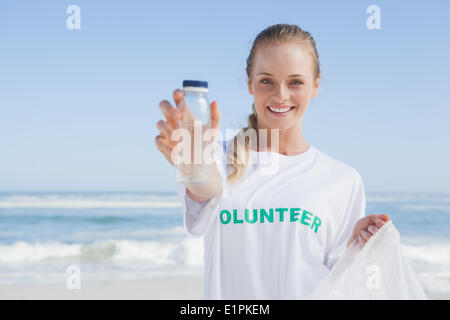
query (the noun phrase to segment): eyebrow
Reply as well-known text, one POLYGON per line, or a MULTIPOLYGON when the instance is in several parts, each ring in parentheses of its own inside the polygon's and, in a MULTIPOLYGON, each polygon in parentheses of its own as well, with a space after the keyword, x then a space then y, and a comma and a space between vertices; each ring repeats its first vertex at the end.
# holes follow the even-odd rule
MULTIPOLYGON (((300 74, 293 74, 288 77, 294 77, 298 76, 305 77, 304 75, 300 74)), ((262 72, 257 75, 265 74, 263 75, 273 76, 272 74, 264 72, 262 72)))

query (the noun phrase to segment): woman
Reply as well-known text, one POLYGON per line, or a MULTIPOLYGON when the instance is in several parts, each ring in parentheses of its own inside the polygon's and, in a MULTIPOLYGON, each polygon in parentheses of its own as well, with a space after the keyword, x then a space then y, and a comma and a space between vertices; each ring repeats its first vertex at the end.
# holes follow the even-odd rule
MULTIPOLYGON (((389 219, 388 215, 365 215, 366 201, 362 179, 355 169, 328 156, 306 142, 302 133, 302 122, 311 98, 317 96, 321 72, 315 41, 310 34, 296 25, 278 24, 264 29, 254 40, 247 62, 248 90, 255 100, 246 126, 228 142, 216 144, 211 182, 203 185, 179 185, 179 196, 183 203, 184 223, 187 233, 194 237, 204 236, 205 274, 205 299, 301 299, 311 292, 332 268, 347 246, 357 239, 362 247, 389 219), (263 164, 276 158, 277 162, 276 173, 265 174, 263 164), (266 146, 260 147, 261 132, 266 133, 266 146), (252 131, 257 132, 255 142, 255 135, 247 135, 252 131)), ((176 121, 182 114, 166 100, 159 104, 168 121, 159 120, 157 126, 161 134, 156 137, 156 145, 170 163, 175 141, 170 141, 171 133, 177 128, 176 121)), ((220 116, 217 101, 211 103, 211 127, 219 129, 220 116)), ((184 98, 181 90, 174 90, 174 98, 176 106, 184 98)))

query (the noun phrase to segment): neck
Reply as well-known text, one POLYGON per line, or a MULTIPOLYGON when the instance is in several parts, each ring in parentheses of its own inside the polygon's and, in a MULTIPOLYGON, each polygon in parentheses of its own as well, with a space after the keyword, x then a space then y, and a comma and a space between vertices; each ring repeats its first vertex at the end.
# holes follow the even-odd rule
POLYGON ((302 129, 301 125, 285 129, 280 129, 262 128, 258 128, 258 132, 257 137, 258 143, 257 145, 258 151, 267 151, 276 152, 288 156, 293 155, 300 154, 307 151, 310 146, 305 140, 302 133, 302 129), (266 142, 267 148, 265 148, 264 143, 264 136, 266 136, 266 142), (266 132, 260 130, 265 129, 266 132), (276 130, 278 130, 278 135, 276 131, 276 130))

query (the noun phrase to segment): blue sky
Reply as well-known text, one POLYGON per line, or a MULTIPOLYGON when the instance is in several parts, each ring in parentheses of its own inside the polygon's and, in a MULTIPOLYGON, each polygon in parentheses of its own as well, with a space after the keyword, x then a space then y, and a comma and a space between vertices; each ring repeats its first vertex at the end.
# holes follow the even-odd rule
POLYGON ((330 156, 352 166, 361 174, 367 192, 450 192, 450 42, 449 1, 150 1, 2 1, 0 8, 0 190, 117 190, 175 191, 175 172, 155 147, 154 138, 158 133, 156 122, 163 117, 157 105, 162 99, 172 99, 172 90, 181 87, 183 79, 196 79, 209 81, 209 99, 218 101, 222 116, 221 129, 244 127, 253 100, 246 87, 245 64, 252 40, 261 30, 274 23, 295 23, 312 34, 317 43, 323 76, 318 97, 311 102, 304 120, 304 134, 306 141, 330 156), (81 30, 68 30, 66 8, 73 3, 81 8, 81 30), (368 30, 366 8, 373 3, 381 8, 381 30, 368 30))

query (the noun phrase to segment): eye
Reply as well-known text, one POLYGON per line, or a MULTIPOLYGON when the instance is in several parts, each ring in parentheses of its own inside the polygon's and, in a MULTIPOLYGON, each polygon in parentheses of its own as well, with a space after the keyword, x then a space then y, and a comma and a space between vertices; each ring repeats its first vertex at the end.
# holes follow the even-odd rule
MULTIPOLYGON (((302 82, 298 80, 294 80, 292 83, 296 85, 303 85, 303 82, 302 82)), ((268 84, 265 82, 263 81, 269 81, 270 83, 270 80, 268 79, 262 79, 260 82, 264 84, 268 84)))

